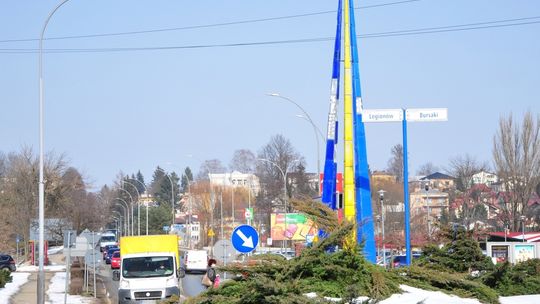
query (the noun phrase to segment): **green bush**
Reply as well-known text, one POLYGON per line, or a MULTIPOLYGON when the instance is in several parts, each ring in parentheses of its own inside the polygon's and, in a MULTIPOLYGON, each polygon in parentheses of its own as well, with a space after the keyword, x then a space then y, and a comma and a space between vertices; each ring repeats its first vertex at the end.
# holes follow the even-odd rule
POLYGON ((4 288, 6 284, 12 281, 12 277, 10 271, 6 269, 2 269, 1 271, 0 269, 0 288, 4 288))
POLYGON ((469 297, 476 298, 484 303, 499 303, 498 299, 498 295, 496 291, 481 283, 469 280, 467 274, 457 273, 448 273, 417 266, 410 266, 412 267, 393 270, 396 279, 400 281, 404 284, 423 289, 430 290, 439 290, 463 297, 469 297))
POLYGON ((540 259, 531 259, 513 266, 507 262, 498 265, 494 270, 483 275, 480 279, 486 285, 496 290, 503 296, 535 294, 540 291, 540 259))

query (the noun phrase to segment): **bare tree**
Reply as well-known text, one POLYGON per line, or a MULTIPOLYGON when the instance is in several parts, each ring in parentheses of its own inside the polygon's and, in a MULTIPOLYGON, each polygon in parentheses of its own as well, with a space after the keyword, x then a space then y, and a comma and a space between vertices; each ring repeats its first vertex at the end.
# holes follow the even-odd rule
POLYGON ((417 175, 426 176, 434 173, 438 171, 440 169, 432 163, 430 162, 428 162, 420 166, 417 172, 417 175))
POLYGON ((396 144, 398 145, 393 146, 391 150, 391 155, 392 155, 388 162, 387 167, 388 165, 387 171, 396 177, 396 181, 399 182, 403 181, 403 146, 400 144, 396 144))
POLYGON ((255 156, 253 152, 247 149, 241 149, 235 151, 232 159, 229 165, 230 171, 238 171, 244 173, 253 173, 256 161, 255 156))
MULTIPOLYGON (((258 202, 258 211, 270 213, 272 209, 278 207, 284 211, 284 203, 286 198, 284 194, 284 181, 283 174, 292 171, 300 164, 304 165, 303 157, 296 151, 288 139, 281 135, 274 135, 266 145, 262 147, 258 154, 259 161, 256 168, 257 176, 259 176, 262 190, 262 196, 258 202)), ((290 197, 291 193, 290 185, 286 184, 287 196, 290 197)))
POLYGON ((210 160, 205 160, 201 165, 199 171, 197 175, 197 180, 209 180, 209 178, 208 174, 219 174, 227 172, 225 167, 219 159, 212 159, 210 160))
POLYGON ((529 206, 529 201, 534 191, 540 180, 540 115, 535 118, 529 110, 524 116, 521 125, 514 122, 511 114, 506 117, 501 117, 499 121, 499 129, 493 139, 493 156, 498 176, 501 180, 507 193, 503 204, 508 216, 508 223, 511 229, 519 229, 521 215, 528 216, 529 206))
POLYGON ((473 182, 473 176, 477 173, 489 170, 489 165, 485 162, 481 162, 469 154, 462 155, 455 157, 450 160, 449 168, 445 171, 450 175, 456 178, 456 187, 458 191, 464 192, 472 186, 473 182))

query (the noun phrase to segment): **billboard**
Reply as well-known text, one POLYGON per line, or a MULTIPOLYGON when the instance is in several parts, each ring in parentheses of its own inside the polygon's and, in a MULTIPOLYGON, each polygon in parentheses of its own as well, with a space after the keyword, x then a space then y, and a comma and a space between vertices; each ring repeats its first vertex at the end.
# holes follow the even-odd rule
POLYGON ((271 213, 271 237, 273 241, 284 240, 306 241, 310 237, 317 235, 317 229, 312 221, 303 214, 295 213, 287 213, 285 218, 285 213, 277 213, 279 214, 271 213))
POLYGON ((514 248, 514 259, 515 263, 517 263, 525 261, 534 258, 534 249, 535 245, 515 245, 514 248))
POLYGON ((507 245, 495 245, 491 247, 492 255, 492 257, 495 258, 496 263, 503 263, 507 261, 508 261, 509 251, 509 246, 507 245))

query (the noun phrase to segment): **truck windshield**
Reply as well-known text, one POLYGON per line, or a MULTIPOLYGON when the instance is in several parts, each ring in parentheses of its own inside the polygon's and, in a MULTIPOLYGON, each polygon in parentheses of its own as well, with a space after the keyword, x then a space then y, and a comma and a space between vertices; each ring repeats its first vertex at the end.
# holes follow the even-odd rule
POLYGON ((102 236, 101 238, 101 242, 114 242, 115 240, 115 236, 111 236, 113 235, 109 236, 102 236))
POLYGON ((127 258, 123 259, 122 266, 122 274, 124 278, 141 278, 171 276, 174 272, 174 268, 173 257, 163 256, 153 256, 151 257, 141 257, 127 258))

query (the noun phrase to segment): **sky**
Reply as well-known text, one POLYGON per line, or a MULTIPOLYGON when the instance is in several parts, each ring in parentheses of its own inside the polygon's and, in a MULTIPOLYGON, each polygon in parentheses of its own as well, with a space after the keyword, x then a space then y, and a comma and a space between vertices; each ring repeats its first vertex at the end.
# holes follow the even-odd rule
MULTIPOLYGON (((65 154, 72 165, 79 169, 96 188, 113 182, 119 172, 135 173, 140 169, 148 182, 157 164, 168 170, 181 171, 186 165, 198 171, 201 161, 218 158, 227 166, 235 150, 250 149, 256 153, 276 134, 283 134, 305 158, 308 171, 316 171, 318 149, 322 168, 324 164, 324 141, 317 147, 312 125, 295 115, 302 113, 293 104, 265 94, 278 93, 295 101, 309 114, 316 125, 325 133, 329 106, 330 84, 337 1, 307 0, 250 1, 246 0, 186 1, 70 0, 53 15, 44 37, 93 36, 45 40, 44 49, 76 50, 44 53, 45 150, 65 154)), ((519 121, 525 111, 540 114, 540 0, 507 1, 497 0, 356 0, 355 5, 362 96, 365 109, 410 108, 448 108, 448 122, 409 123, 409 164, 412 175, 423 164, 430 162, 441 168, 447 167, 450 159, 467 153, 492 165, 492 144, 500 116, 513 114, 519 121), (403 35, 405 30, 442 28, 431 33, 403 35), (371 35, 389 32, 393 35, 371 35)), ((0 7, 0 151, 7 153, 28 146, 39 149, 39 96, 37 39, 47 16, 60 0, 2 0, 0 7)), ((387 166, 391 147, 402 142, 400 124, 366 124, 368 163, 373 170, 384 170, 387 166)), ((343 148, 339 147, 338 154, 342 160, 343 148)))

